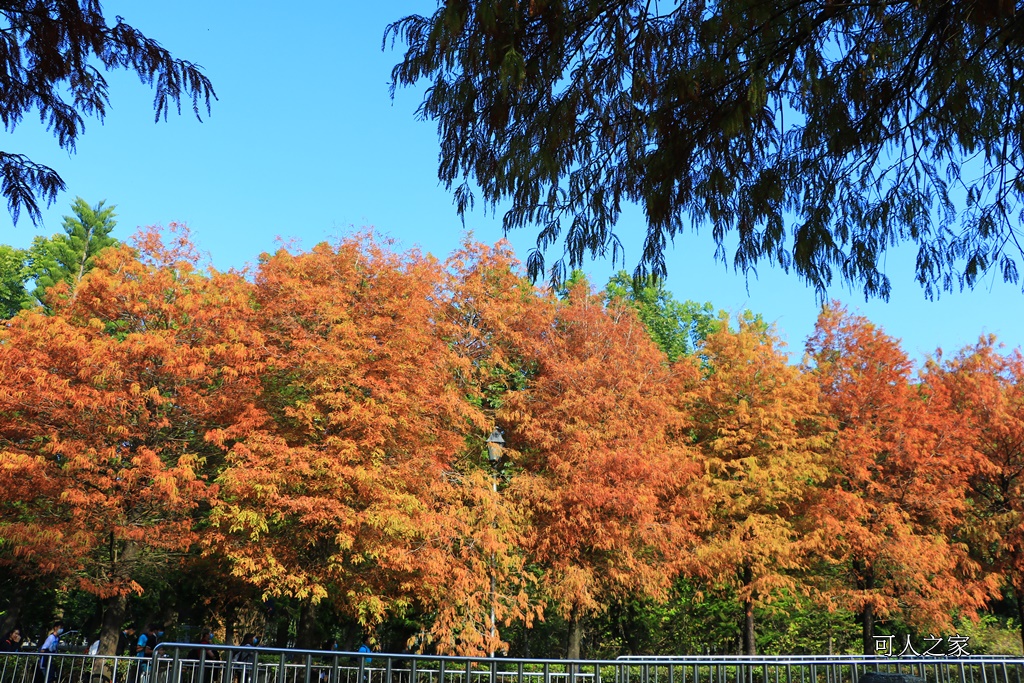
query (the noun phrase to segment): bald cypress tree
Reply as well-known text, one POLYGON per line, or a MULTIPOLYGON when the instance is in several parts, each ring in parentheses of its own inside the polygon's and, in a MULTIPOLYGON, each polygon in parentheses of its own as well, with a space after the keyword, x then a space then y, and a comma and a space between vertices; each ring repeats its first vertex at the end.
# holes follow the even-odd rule
POLYGON ((478 196, 491 208, 503 208, 505 230, 531 227, 538 243, 526 262, 534 277, 546 270, 545 250, 559 244, 565 255, 553 265, 556 279, 590 255, 617 254, 622 245, 615 231, 625 204, 634 203, 644 210, 646 229, 635 275, 666 274, 665 249, 693 228, 709 229, 718 245, 717 256, 745 273, 766 262, 788 269, 822 293, 835 279, 863 289, 866 295, 887 297, 892 286, 881 265, 889 247, 906 242, 917 248, 916 277, 928 295, 973 284, 990 270, 1015 283, 1023 251, 1018 222, 1024 199, 1024 16, 1007 0, 857 1, 669 0, 533 0, 529 2, 439 0, 433 14, 408 16, 391 25, 385 37, 405 44, 404 56, 393 72, 394 87, 428 82, 418 115, 438 123, 440 142, 439 177, 454 193, 459 212, 467 210, 478 196))

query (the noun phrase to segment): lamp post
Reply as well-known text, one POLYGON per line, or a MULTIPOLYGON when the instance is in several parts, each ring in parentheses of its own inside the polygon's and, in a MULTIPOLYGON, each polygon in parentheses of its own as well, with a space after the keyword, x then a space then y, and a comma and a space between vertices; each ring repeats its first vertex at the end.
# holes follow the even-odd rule
MULTIPOLYGON (((499 469, 505 441, 501 430, 495 427, 486 441, 487 456, 492 468, 492 490, 496 495, 498 492, 498 483, 499 469)), ((490 584, 490 657, 494 658, 495 654, 493 642, 496 636, 496 615, 495 604, 496 600, 495 557, 493 551, 490 560, 491 567, 490 584)))

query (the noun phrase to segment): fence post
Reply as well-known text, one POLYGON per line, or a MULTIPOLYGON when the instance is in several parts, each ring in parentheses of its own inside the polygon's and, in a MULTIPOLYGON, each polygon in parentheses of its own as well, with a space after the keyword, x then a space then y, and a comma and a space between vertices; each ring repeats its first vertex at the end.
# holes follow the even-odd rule
POLYGON ((181 672, 180 649, 175 646, 174 650, 171 669, 171 681, 168 683, 181 683, 181 672))

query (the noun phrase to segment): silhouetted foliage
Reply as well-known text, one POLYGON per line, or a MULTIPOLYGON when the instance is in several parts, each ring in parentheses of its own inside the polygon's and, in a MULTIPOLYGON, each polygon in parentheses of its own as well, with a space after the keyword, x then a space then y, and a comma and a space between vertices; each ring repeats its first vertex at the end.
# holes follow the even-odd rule
POLYGON ((418 115, 438 123, 441 147, 439 173, 462 214, 474 204, 474 183, 488 207, 503 206, 505 230, 538 225, 536 247, 527 261, 532 277, 545 271, 545 249, 562 241, 565 251, 551 271, 555 280, 590 255, 618 254, 622 246, 614 231, 625 203, 639 204, 647 218, 647 233, 635 275, 664 275, 666 245, 691 227, 707 226, 718 244, 717 257, 747 273, 765 261, 793 271, 822 295, 834 278, 863 288, 865 295, 887 298, 891 283, 879 266, 888 247, 907 241, 917 246, 916 277, 928 296, 973 283, 994 268, 1009 282, 1019 282, 1017 221, 1024 197, 1024 92, 1019 75, 1024 65, 1024 16, 1007 0, 960 2, 764 2, 760 0, 648 2, 637 0, 537 0, 530 2, 439 1, 433 15, 404 17, 388 27, 384 39, 406 43, 404 58, 392 71, 393 87, 428 83, 418 115))
MULTIPOLYGON (((209 112, 210 101, 217 98, 211 83, 196 64, 175 58, 157 42, 118 18, 109 26, 99 0, 16 0, 4 3, 0 21, 0 119, 7 131, 13 131, 27 114, 37 115, 52 133, 61 148, 73 152, 87 116, 103 119, 108 105, 108 85, 103 72, 118 68, 135 72, 143 83, 154 87, 154 106, 156 119, 165 118, 172 109, 180 113, 182 99, 191 100, 192 110, 199 118, 201 105, 209 112)), ((0 191, 6 198, 15 224, 24 209, 34 223, 41 219, 39 199, 51 204, 66 185, 56 171, 19 154, 0 151, 0 191)))

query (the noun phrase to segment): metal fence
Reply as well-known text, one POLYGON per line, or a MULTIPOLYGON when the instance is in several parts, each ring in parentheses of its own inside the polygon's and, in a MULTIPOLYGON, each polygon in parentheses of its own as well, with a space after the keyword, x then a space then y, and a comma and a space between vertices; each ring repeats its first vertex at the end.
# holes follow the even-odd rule
POLYGON ((728 656, 724 657, 686 656, 657 658, 637 657, 623 657, 616 661, 626 664, 631 675, 639 676, 639 683, 859 683, 866 675, 874 673, 907 675, 931 683, 1024 683, 1024 659, 986 656, 905 658, 850 655, 829 656, 728 656))
POLYGON ((594 661, 445 657, 422 655, 338 652, 213 645, 218 658, 208 658, 195 644, 167 643, 158 645, 152 658, 26 653, 0 655, 0 683, 859 683, 871 672, 908 674, 929 683, 1024 683, 1024 660, 985 656, 920 658, 908 659, 848 656, 741 657, 737 656, 624 657, 616 660, 594 661))
POLYGON ((60 654, 46 655, 35 653, 0 653, 0 683, 93 683, 137 681, 144 662, 137 658, 108 656, 104 657, 70 654, 60 654))

